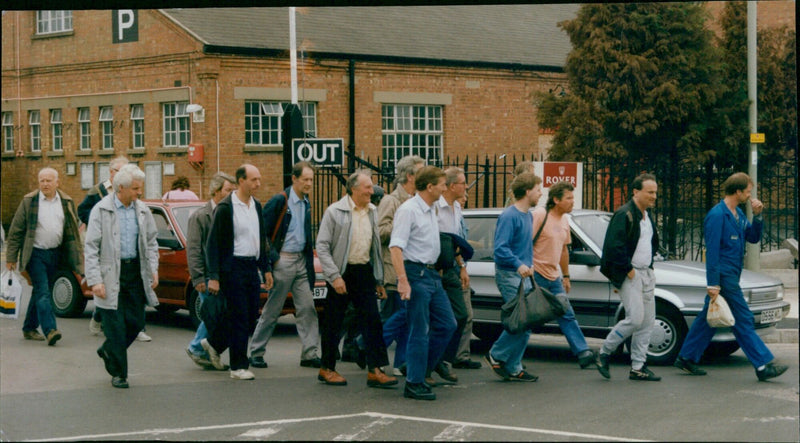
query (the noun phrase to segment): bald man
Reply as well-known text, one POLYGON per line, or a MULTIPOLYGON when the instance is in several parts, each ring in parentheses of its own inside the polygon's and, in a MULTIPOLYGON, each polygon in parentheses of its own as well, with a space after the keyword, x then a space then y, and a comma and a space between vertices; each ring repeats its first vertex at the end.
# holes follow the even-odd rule
POLYGON ((15 270, 19 260, 20 268, 28 272, 33 289, 22 330, 25 340, 46 341, 49 346, 53 346, 63 335, 56 329, 56 322, 51 303, 51 288, 57 269, 62 268, 82 274, 82 247, 78 230, 79 224, 75 204, 71 197, 59 190, 59 175, 55 169, 47 167, 40 170, 38 176, 38 189, 24 196, 13 218, 8 235, 7 266, 8 270, 15 270), (38 332, 39 325, 44 335, 38 332))

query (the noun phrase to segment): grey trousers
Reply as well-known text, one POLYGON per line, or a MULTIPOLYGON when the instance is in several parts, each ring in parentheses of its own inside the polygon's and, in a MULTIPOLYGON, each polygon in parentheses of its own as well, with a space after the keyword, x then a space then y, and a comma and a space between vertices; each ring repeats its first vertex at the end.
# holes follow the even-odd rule
POLYGON ((456 355, 455 361, 462 361, 470 359, 471 355, 471 350, 470 346, 472 334, 473 314, 473 309, 471 303, 471 289, 469 288, 462 290, 467 312, 467 317, 456 355))
POLYGON ((629 337, 631 337, 631 357, 633 369, 639 370, 646 362, 651 332, 655 319, 655 301, 654 297, 655 279, 653 270, 649 268, 636 268, 633 279, 626 278, 619 291, 622 304, 625 310, 625 318, 616 324, 603 343, 601 353, 610 354, 629 337))
POLYGON ((318 318, 314 305, 312 291, 308 283, 305 259, 303 253, 293 254, 282 253, 278 261, 273 268, 273 275, 274 285, 265 304, 252 336, 249 348, 251 358, 265 355, 266 346, 272 335, 284 305, 287 295, 291 291, 296 312, 296 327, 303 346, 300 359, 306 360, 320 357, 320 339, 318 318))

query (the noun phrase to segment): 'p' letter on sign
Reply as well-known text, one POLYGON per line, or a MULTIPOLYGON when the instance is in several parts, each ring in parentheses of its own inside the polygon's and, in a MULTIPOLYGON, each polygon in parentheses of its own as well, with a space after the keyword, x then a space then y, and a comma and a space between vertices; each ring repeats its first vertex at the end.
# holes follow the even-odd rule
POLYGON ((112 43, 116 44, 121 43, 134 42, 138 41, 138 10, 126 9, 128 10, 112 10, 112 43))

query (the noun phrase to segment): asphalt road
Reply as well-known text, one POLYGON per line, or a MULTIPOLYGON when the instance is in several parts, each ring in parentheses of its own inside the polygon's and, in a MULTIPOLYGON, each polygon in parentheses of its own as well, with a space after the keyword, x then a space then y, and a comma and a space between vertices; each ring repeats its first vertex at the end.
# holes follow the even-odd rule
MULTIPOLYGON (((131 389, 113 389, 95 350, 103 340, 88 333, 89 309, 82 318, 57 320, 64 337, 55 347, 22 339, 21 320, 0 319, 0 429, 2 440, 352 440, 537 441, 573 440, 800 441, 798 402, 798 343, 769 344, 777 359, 791 366, 786 374, 770 382, 758 382, 752 367, 741 352, 703 365, 710 373, 705 377, 685 376, 672 367, 653 367, 664 378, 660 383, 628 381, 626 355, 612 362, 612 380, 605 380, 593 369, 580 370, 561 336, 534 336, 523 361, 541 379, 536 383, 503 383, 485 366, 479 370, 458 370, 459 384, 434 388, 438 398, 434 403, 404 399, 401 388, 384 390, 365 387, 366 374, 353 363, 340 363, 337 369, 350 381, 347 387, 325 386, 316 380, 316 369, 299 367, 300 346, 291 317, 284 317, 267 350, 268 369, 254 369, 255 381, 230 380, 227 372, 201 370, 183 352, 193 333, 186 316, 180 313, 166 317, 148 310, 148 333, 154 338, 150 343, 135 342, 129 351, 131 389)), ((486 347, 473 341, 476 360, 486 347)), ((589 344, 596 348, 600 342, 591 340, 589 344)))

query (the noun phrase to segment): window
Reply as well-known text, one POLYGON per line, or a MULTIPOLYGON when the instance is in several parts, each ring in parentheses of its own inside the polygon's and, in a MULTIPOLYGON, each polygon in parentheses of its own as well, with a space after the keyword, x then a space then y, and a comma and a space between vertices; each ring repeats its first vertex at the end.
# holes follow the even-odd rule
POLYGON ((31 152, 41 152, 41 132, 40 117, 40 113, 37 109, 36 111, 29 111, 30 137, 31 135, 31 152))
POLYGON ((79 108, 78 111, 79 133, 80 141, 79 145, 81 150, 91 150, 91 131, 90 112, 89 108, 79 108))
POLYGON ((101 125, 102 149, 113 149, 114 124, 113 119, 113 111, 112 107, 109 106, 105 107, 101 107, 99 120, 101 125))
POLYGON ((131 105, 132 139, 132 149, 145 149, 144 138, 144 127, 143 104, 131 105))
POLYGON ((52 140, 52 151, 63 151, 63 128, 62 113, 61 109, 54 109, 50 111, 50 117, 52 140))
POLYGON ((68 31, 72 31, 72 11, 66 10, 52 10, 48 11, 37 11, 37 34, 48 34, 68 31))
POLYGON ((3 112, 2 115, 3 139, 3 152, 9 153, 14 151, 14 137, 13 116, 13 112, 3 112))
POLYGON ((188 147, 190 136, 190 129, 189 114, 186 112, 187 102, 173 103, 163 103, 163 110, 164 119, 163 132, 163 147, 188 147))
MULTIPOLYGON (((246 101, 245 106, 245 145, 281 145, 281 119, 289 102, 267 101, 246 101)), ((316 137, 316 102, 303 102, 298 105, 303 116, 303 122, 305 135, 311 138, 316 137)))
POLYGON ((90 189, 95 185, 94 178, 94 163, 81 163, 80 167, 81 179, 81 189, 90 189))
POLYGON ((429 164, 436 164, 440 162, 442 155, 442 105, 382 105, 382 144, 385 167, 393 167, 394 163, 401 158, 408 155, 418 155, 427 160, 429 164))

